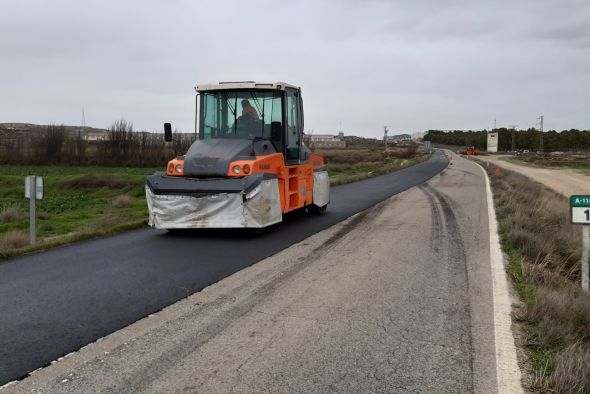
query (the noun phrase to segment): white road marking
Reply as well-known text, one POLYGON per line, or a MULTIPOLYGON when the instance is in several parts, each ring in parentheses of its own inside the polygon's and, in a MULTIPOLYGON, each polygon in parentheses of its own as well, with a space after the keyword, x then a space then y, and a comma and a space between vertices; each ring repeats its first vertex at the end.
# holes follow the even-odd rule
POLYGON ((518 364, 514 339, 511 329, 511 303, 498 233, 498 227, 489 178, 484 168, 480 166, 486 180, 486 189, 488 210, 490 241, 490 254, 493 290, 494 328, 497 375, 498 393, 523 393, 520 370, 518 364))

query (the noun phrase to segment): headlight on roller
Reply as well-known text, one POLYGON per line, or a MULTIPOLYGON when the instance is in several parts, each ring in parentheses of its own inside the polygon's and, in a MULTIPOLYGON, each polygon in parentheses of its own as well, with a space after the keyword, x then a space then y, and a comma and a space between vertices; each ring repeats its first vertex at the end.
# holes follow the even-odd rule
POLYGON ((176 173, 180 173, 179 174, 183 173, 183 166, 179 164, 177 165, 176 165, 175 169, 176 173))
POLYGON ((240 174, 241 170, 240 166, 239 165, 235 165, 234 167, 233 165, 232 172, 237 175, 238 174, 240 174))
POLYGON ((243 170, 244 174, 248 175, 249 174, 251 170, 249 165, 247 164, 245 164, 243 168, 243 170))

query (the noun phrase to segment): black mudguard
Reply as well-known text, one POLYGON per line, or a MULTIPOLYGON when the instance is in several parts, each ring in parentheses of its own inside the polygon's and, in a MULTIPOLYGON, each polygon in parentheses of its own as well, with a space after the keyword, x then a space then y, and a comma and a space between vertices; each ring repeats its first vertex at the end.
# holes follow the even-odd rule
POLYGON ((268 173, 255 173, 249 176, 238 178, 200 178, 167 176, 164 172, 159 172, 147 177, 147 185, 152 192, 157 195, 189 195, 197 197, 201 197, 213 194, 226 193, 248 193, 260 184, 261 180, 274 179, 278 177, 274 174, 268 173))

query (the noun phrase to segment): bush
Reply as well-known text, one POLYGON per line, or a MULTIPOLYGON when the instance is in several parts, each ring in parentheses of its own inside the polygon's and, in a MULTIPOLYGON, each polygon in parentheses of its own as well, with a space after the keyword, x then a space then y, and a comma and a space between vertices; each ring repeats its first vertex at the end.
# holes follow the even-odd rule
POLYGON ((0 212, 0 223, 7 223, 19 221, 25 218, 26 214, 21 210, 15 207, 10 207, 5 209, 0 212))
POLYGON ((56 164, 61 162, 63 157, 63 146, 67 136, 65 126, 63 125, 49 125, 42 131, 38 133, 33 138, 32 150, 34 163, 43 164, 56 164))
POLYGON ((29 235, 25 231, 19 230, 13 230, 5 233, 0 239, 0 253, 6 252, 23 247, 29 244, 29 235))

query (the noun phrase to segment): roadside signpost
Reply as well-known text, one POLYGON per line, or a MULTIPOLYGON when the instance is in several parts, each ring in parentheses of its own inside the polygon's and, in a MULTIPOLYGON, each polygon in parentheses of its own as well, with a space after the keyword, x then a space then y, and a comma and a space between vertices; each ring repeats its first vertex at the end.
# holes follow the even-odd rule
POLYGON ((25 198, 29 198, 30 204, 29 216, 30 218, 30 243, 33 244, 36 242, 36 230, 35 226, 36 218, 36 208, 35 203, 37 199, 43 199, 43 178, 38 176, 26 176, 25 179, 25 198))
POLYGON ((582 246, 581 269, 581 282, 583 290, 587 292, 589 291, 590 283, 590 223, 590 195, 575 195, 570 197, 571 218, 572 224, 580 224, 584 225, 582 228, 582 246))

